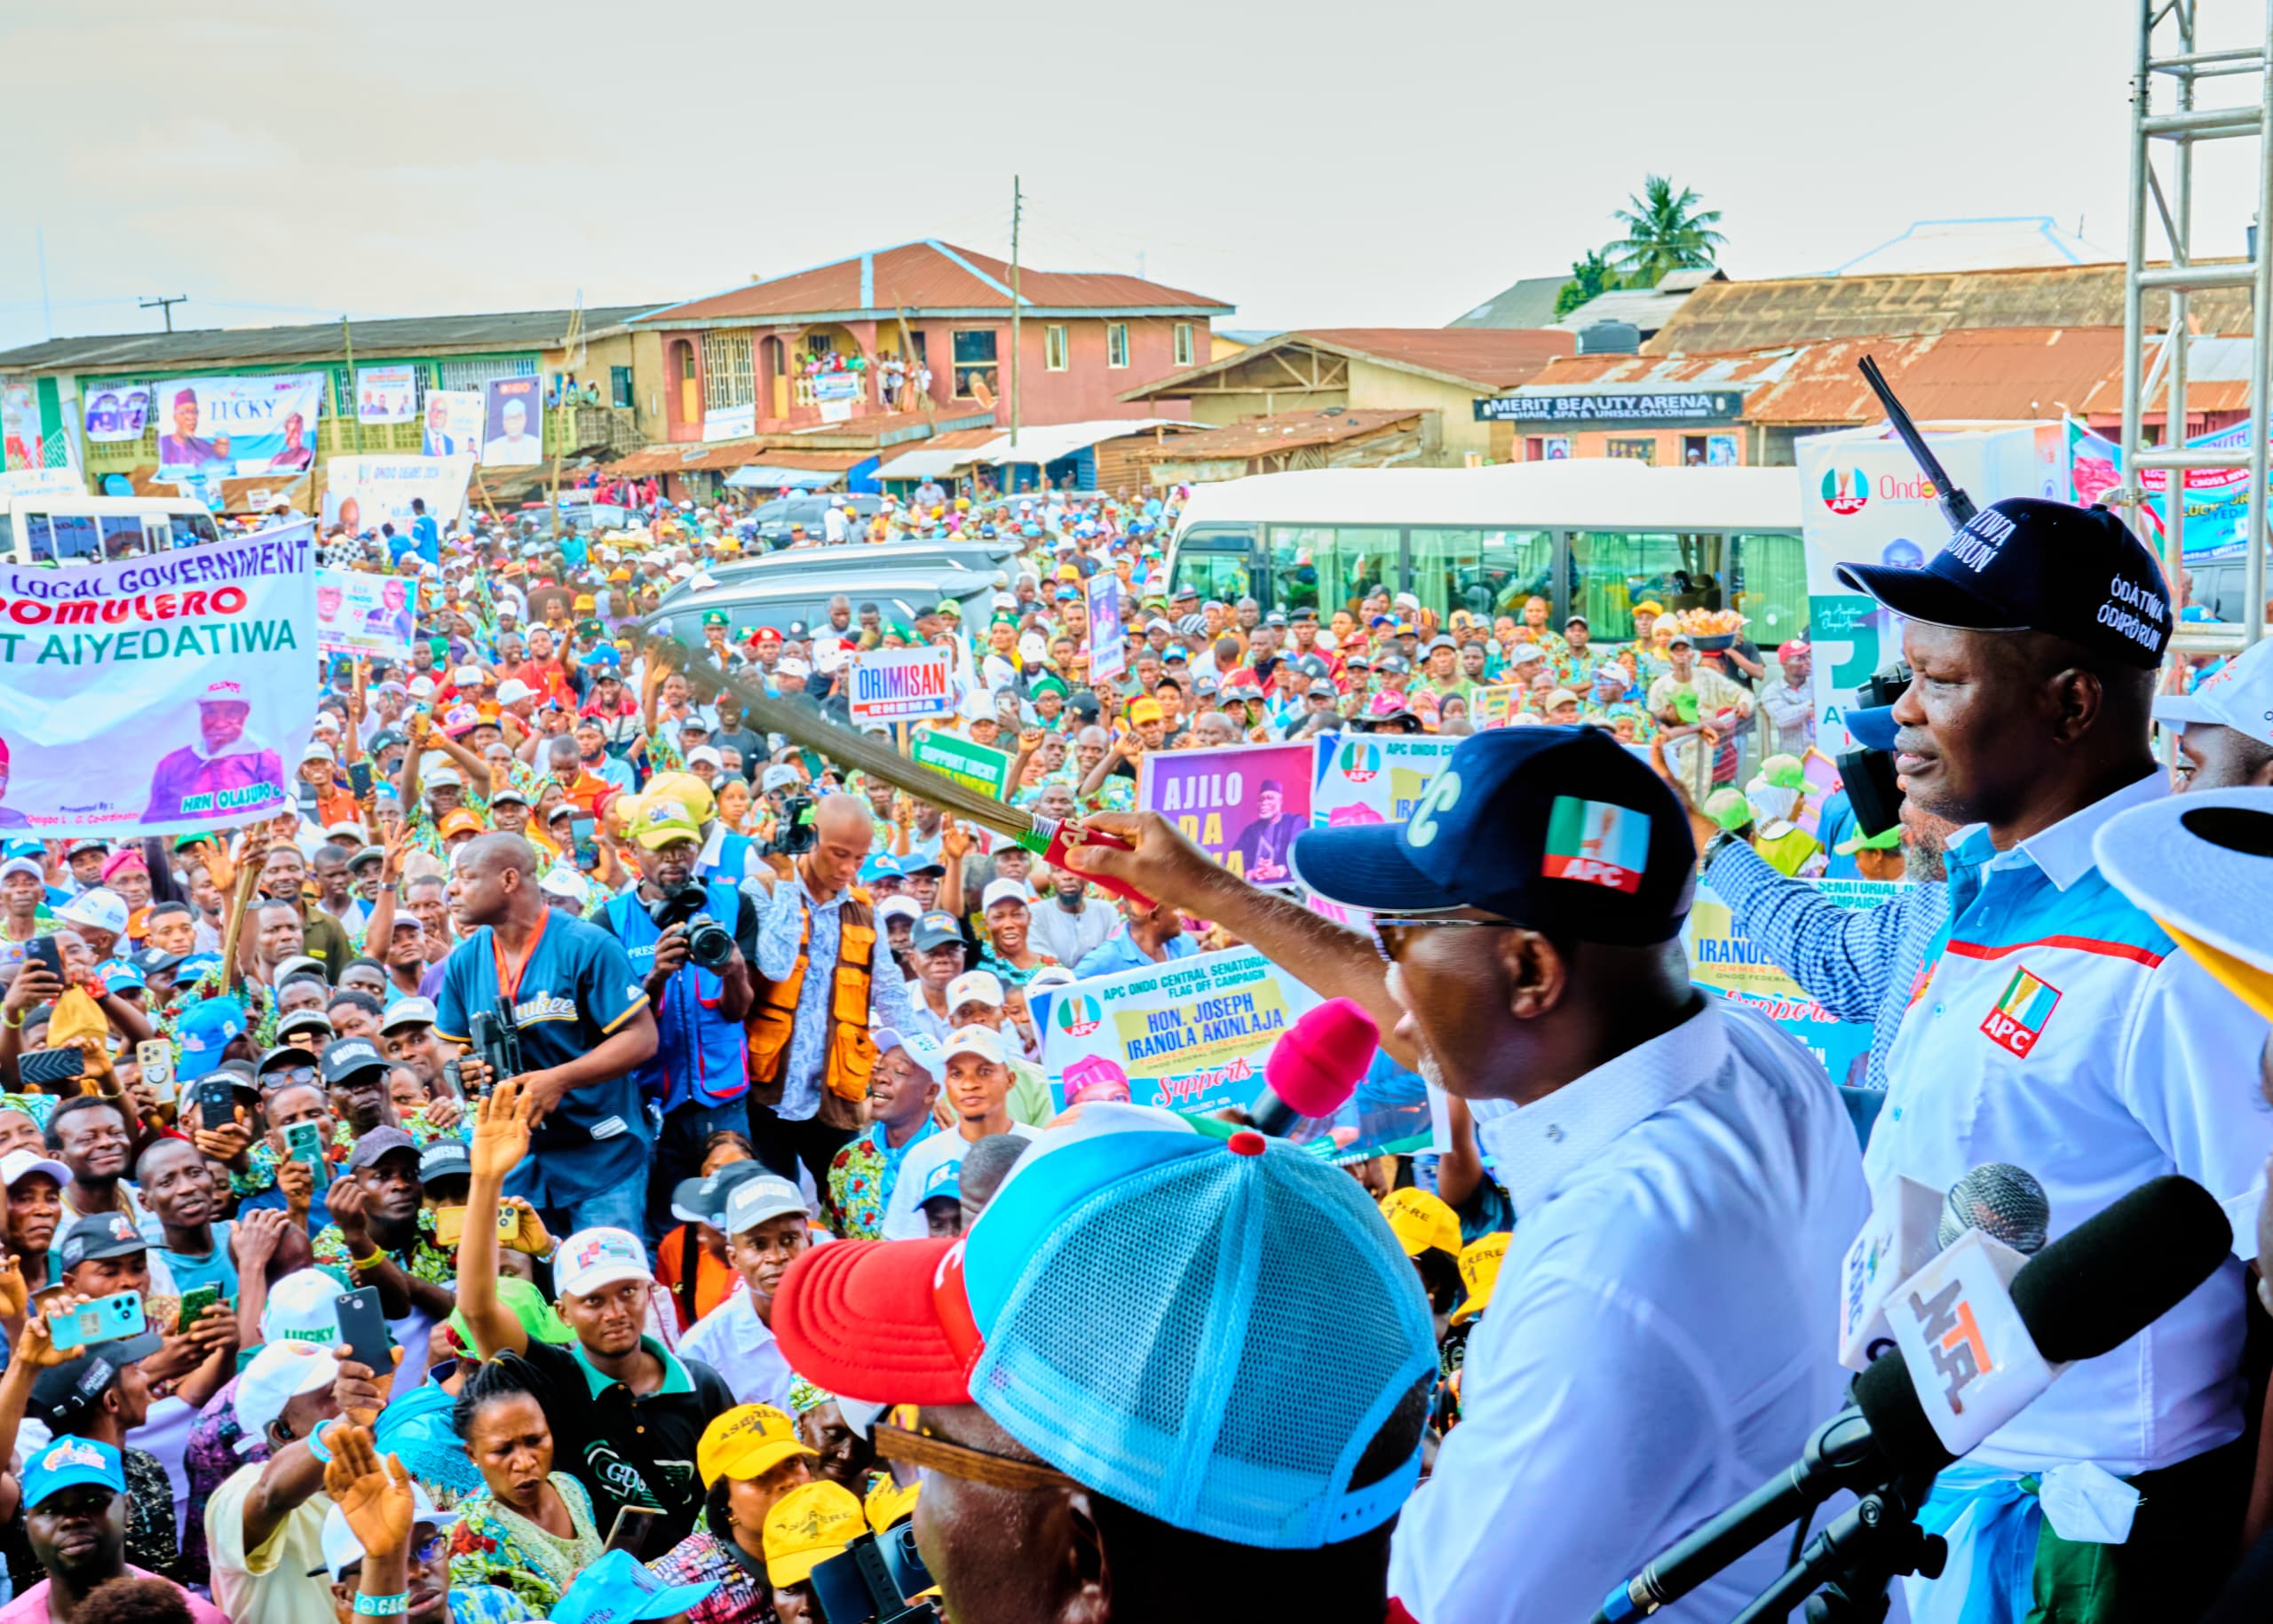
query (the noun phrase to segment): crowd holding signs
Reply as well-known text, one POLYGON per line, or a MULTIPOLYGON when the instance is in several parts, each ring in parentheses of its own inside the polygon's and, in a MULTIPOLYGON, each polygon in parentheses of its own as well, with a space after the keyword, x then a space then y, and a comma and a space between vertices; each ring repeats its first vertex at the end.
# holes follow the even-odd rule
MULTIPOLYGON (((1765 653, 1635 604, 1637 639, 1605 648, 1532 598, 1445 616, 1384 584, 1344 605, 1208 601, 1168 570, 1178 499, 926 491, 791 535, 770 569, 826 562, 828 548, 994 543, 1001 587, 904 614, 846 587, 815 621, 756 619, 711 573, 762 551, 748 514, 609 486, 633 527, 557 548, 547 520, 470 511, 467 471, 537 442, 538 381, 426 397, 427 457, 334 458, 322 519, 84 567, 14 571, 0 593, 0 678, 18 700, 0 762, 0 1161, 13 1258, 0 1269, 0 1510, 9 1582, 40 1617, 143 1577, 201 1618, 691 1619, 708 1624, 831 1617, 856 1575, 982 1616, 1012 1508, 956 1520, 954 1495, 1095 1493, 1151 1521, 1098 1524, 1122 1573, 1184 1573, 1188 1541, 1244 1616, 1387 1617, 1389 1590, 1422 1624, 1584 1613, 1626 1569, 1750 1486, 1837 1395, 1772 1335, 1790 1303, 1685 1320, 1706 1341, 1652 1437, 1723 1462, 1653 1474, 1630 1520, 1604 1515, 1602 1399, 1654 1368, 1650 1314, 1612 1315, 1651 1225, 1712 1200, 1590 1208, 1564 1195, 1626 1168, 1612 1116, 1715 1113, 1713 1175, 1743 1192, 1751 1248, 1809 1252, 1785 1271, 1675 1248, 1667 1292, 1812 1280, 1818 1242, 1859 1222, 1857 1140, 1822 1078, 1883 1091, 1918 986, 1978 962, 1935 944, 1940 831, 1865 830, 1825 751, 1802 640, 1765 653), (1612 1044, 1614 1110, 1516 1108, 1569 1054, 1612 1044), (1541 1415, 1572 1457, 1523 1512, 1546 1554, 1517 1565, 1492 1507, 1528 1480, 1541 1415), (1338 1096, 1265 1097, 1275 1059, 1326 1029, 1338 1096), (1263 1438, 1290 1414, 1270 1472, 1215 1442, 1263 1438), (75 1541, 55 1531, 79 1512, 118 1525, 75 1541), (1615 1377, 1567 1384, 1580 1349, 1615 1377)), ((281 455, 229 422, 313 410, 283 381, 202 380, 155 396, 185 458, 281 455)), ((2077 1010, 2071 971, 2011 965, 1977 1027, 2018 1059, 2077 1010)), ((368 369, 357 410, 393 414, 386 368, 368 369)))

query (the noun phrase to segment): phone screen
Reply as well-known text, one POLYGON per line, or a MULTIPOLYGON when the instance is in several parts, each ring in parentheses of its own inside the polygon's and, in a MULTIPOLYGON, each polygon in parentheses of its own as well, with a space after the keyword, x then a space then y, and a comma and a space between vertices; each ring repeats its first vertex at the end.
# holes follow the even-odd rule
POLYGON ((581 818, 570 820, 574 859, 580 866, 597 866, 598 860, 595 820, 581 818))
POLYGON ((210 1130, 234 1123, 234 1091, 229 1085, 208 1083, 200 1094, 199 1102, 200 1122, 205 1129, 210 1130))
POLYGON ((626 1505, 619 1509, 604 1546, 604 1550, 624 1550, 638 1559, 645 1560, 645 1548, 660 1512, 653 1509, 626 1505))

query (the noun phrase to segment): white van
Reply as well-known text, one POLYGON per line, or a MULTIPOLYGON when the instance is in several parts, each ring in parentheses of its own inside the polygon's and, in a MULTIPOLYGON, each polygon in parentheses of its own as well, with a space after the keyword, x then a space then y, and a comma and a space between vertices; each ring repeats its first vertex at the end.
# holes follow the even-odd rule
POLYGON ((218 531, 211 514, 200 504, 185 499, 96 496, 73 493, 12 495, 0 503, 0 556, 21 565, 95 563, 150 554, 218 540, 218 531))

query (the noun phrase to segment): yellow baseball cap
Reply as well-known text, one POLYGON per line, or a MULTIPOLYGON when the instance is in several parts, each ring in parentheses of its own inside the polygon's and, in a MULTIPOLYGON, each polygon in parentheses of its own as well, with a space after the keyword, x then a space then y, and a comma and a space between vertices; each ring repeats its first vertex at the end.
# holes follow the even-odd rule
POLYGON ((1408 1257, 1416 1257, 1428 1249, 1437 1249, 1457 1256, 1461 1249, 1459 1219, 1452 1208, 1439 1197, 1414 1186, 1394 1191, 1380 1202, 1381 1209, 1408 1257))
POLYGON ((1163 720, 1162 709, 1157 700, 1150 697, 1142 697, 1132 702, 1128 710, 1132 725, 1163 720))
POLYGON ((715 814, 715 802, 711 792, 700 778, 688 772, 676 770, 656 774, 645 786, 643 804, 651 806, 662 801, 678 802, 687 817, 698 824, 708 823, 715 814))
POLYGON ((843 1552, 868 1526, 860 1501, 838 1483, 818 1480, 800 1486, 779 1500, 764 1517, 762 1533, 768 1581, 778 1589, 804 1582, 817 1565, 843 1552))
POLYGON ((1647 613, 1662 616, 1665 613, 1664 608, 1652 598, 1632 606, 1631 614, 1647 613))
POLYGON ((681 804, 667 798, 653 797, 630 831, 632 839, 652 852, 680 840, 701 844, 701 828, 681 804))
POLYGON ((791 1458, 817 1454, 796 1438, 794 1421, 781 1409, 748 1403, 724 1411, 708 1424, 697 1446, 698 1472, 707 1489, 723 1477, 745 1481, 761 1477, 791 1458))
POLYGON ((1453 1323, 1460 1323, 1483 1311, 1490 1303, 1496 1280, 1513 1236, 1508 1232, 1498 1232, 1483 1236, 1461 1250, 1457 1265, 1466 1295, 1463 1303, 1449 1316, 1453 1323))
POLYGON ((911 1515, 918 1497, 920 1482, 899 1486, 887 1475, 879 1474, 865 1500, 864 1510, 871 1529, 880 1534, 911 1515))

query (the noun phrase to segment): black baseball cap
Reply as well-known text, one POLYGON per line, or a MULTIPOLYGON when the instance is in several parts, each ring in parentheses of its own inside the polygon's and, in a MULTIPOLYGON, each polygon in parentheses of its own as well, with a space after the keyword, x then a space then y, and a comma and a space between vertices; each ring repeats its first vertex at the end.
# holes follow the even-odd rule
POLYGON ((329 1088, 371 1069, 386 1070, 390 1064, 368 1039, 359 1036, 335 1040, 324 1048, 320 1058, 319 1068, 323 1082, 329 1088))
POLYGON ((420 1155, 419 1172, 422 1182, 431 1184, 438 1180, 454 1177, 471 1177, 471 1149, 463 1141, 452 1138, 436 1139, 426 1146, 420 1155))
POLYGON ((1464 739, 1408 821, 1305 830, 1294 842, 1290 859, 1298 880, 1327 899, 1382 914, 1413 914, 1472 907, 1557 936, 1614 945, 1655 945, 1676 935, 1691 905, 1696 852, 1687 817, 1668 786, 1638 758, 1597 727, 1546 725, 1493 730, 1464 739))
POLYGON ((943 911, 934 911, 920 915, 911 932, 911 944, 916 952, 926 952, 951 944, 962 945, 964 939, 955 915, 943 911))
POLYGON ((187 955, 171 953, 155 947, 145 948, 130 955, 129 962, 145 976, 165 973, 177 968, 187 955))
POLYGON ((115 1381, 122 1369, 160 1351, 163 1337, 154 1330, 92 1344, 78 1354, 43 1371, 35 1381, 28 1405, 29 1412, 51 1426, 72 1424, 91 1411, 115 1381))
POLYGON ((2057 636, 2111 658, 2147 669, 2158 668, 2173 627, 2169 595, 2158 561, 2126 525, 2103 504, 2084 508, 2043 499, 2011 498, 1980 510, 1923 568, 1841 563, 1836 572, 1842 583, 1865 592, 1897 614, 1933 625, 1984 631, 2033 631, 2057 636))
POLYGON ((91 1215, 75 1221, 64 1233, 55 1250, 61 1267, 67 1270, 83 1261, 123 1256, 148 1250, 148 1243, 128 1216, 122 1213, 91 1215))
MULTIPOLYGON (((373 1129, 356 1141, 347 1162, 348 1170, 359 1171, 373 1166, 388 1153, 407 1151, 418 1157, 420 1153, 415 1140, 401 1129, 385 1125, 373 1129)), ((423 1160, 421 1156, 420 1162, 423 1178, 423 1160)))

